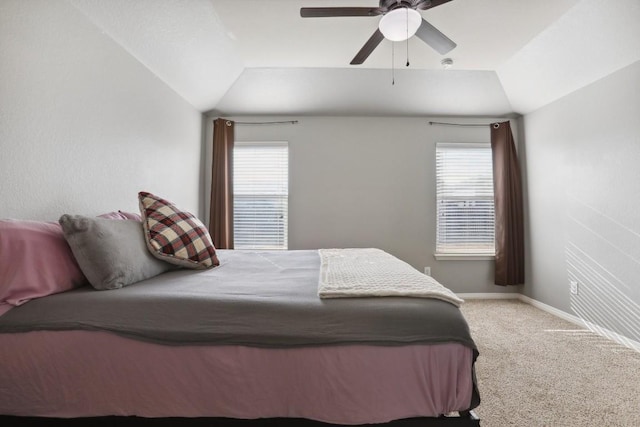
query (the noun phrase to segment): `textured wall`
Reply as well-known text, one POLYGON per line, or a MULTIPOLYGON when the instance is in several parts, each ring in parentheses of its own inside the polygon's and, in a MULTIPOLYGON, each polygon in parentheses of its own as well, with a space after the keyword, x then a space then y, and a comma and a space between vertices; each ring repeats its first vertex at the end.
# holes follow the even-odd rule
MULTIPOLYGON (((432 275, 456 292, 501 292, 518 291, 515 287, 506 288, 493 285, 493 261, 438 261, 434 260, 436 224, 435 142, 489 142, 489 126, 479 128, 467 127, 429 126, 429 118, 351 117, 297 117, 298 125, 236 126, 236 141, 289 141, 290 154, 289 249, 345 247, 379 247, 422 270, 424 266, 432 266, 432 275)), ((239 121, 271 121, 279 118, 243 117, 239 121)), ((206 143, 210 146, 210 131, 206 143)))
POLYGON ((202 115, 192 107, 67 2, 46 0, 2 0, 0 6, 0 217, 56 220, 63 213, 99 214, 111 210, 137 210, 136 192, 143 189, 158 193, 195 212, 200 210, 200 153, 202 115))
POLYGON ((529 241, 527 282, 526 293, 531 297, 633 339, 640 340, 640 206, 640 120, 640 61, 629 66, 524 117, 522 128, 527 169, 529 218, 528 224, 529 241), (579 281, 578 295, 569 293, 569 280, 579 281))

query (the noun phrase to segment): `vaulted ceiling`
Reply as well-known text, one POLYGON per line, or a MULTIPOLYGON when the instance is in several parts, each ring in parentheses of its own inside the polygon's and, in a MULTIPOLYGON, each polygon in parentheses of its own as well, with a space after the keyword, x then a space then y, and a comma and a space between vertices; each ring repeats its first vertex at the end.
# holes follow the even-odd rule
POLYGON ((90 0, 67 0, 199 111, 230 115, 389 115, 506 116, 528 113, 640 59, 640 0, 455 0, 422 12, 421 16, 457 43, 457 47, 443 57, 415 36, 407 42, 383 41, 362 65, 354 66, 348 63, 378 26, 379 17, 300 18, 300 7, 329 6, 377 7, 375 0, 90 0), (443 69, 440 61, 446 57, 454 60, 451 69, 443 69))

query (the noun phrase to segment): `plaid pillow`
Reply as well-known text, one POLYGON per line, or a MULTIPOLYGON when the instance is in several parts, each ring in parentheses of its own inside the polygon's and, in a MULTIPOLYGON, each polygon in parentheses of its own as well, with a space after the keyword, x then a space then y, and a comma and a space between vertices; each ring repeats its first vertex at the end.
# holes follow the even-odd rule
POLYGON ((173 203, 146 192, 142 192, 138 194, 147 247, 155 257, 170 263, 193 269, 203 269, 218 266, 219 263, 212 240, 206 227, 193 214, 179 210, 173 203))

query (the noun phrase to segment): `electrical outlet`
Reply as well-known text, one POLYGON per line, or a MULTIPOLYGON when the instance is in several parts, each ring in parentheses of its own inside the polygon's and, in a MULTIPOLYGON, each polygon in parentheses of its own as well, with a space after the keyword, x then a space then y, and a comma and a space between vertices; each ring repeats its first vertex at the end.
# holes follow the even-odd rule
POLYGON ((431 276, 431 267, 427 266, 428 267, 424 267, 424 274, 428 276, 431 276))
POLYGON ((578 295, 578 291, 579 285, 578 287, 578 282, 574 280, 571 280, 570 283, 570 293, 573 295, 578 295))

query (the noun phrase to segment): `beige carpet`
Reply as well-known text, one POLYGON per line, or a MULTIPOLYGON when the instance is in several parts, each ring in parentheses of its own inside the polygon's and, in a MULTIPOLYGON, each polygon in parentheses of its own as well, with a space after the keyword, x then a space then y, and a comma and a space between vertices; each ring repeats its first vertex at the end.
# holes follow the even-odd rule
POLYGON ((522 426, 599 426, 640 426, 640 353, 633 351, 529 305, 515 300, 469 300, 461 307, 481 353, 476 365, 482 403, 476 410, 483 427, 522 426))

